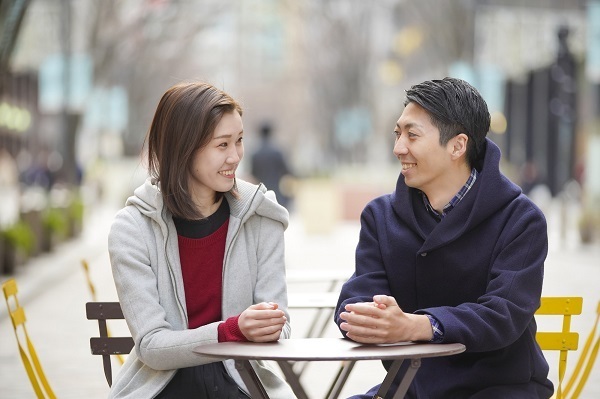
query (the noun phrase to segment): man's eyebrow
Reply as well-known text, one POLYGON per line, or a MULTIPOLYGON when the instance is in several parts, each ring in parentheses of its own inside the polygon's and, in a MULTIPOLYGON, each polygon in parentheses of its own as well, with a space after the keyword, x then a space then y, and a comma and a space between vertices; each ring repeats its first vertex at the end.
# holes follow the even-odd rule
MULTIPOLYGON (((423 126, 415 122, 409 122, 405 124, 404 123, 404 128, 407 129, 413 128, 414 127, 419 128, 423 128, 423 126)), ((397 121, 396 126, 396 127, 402 129, 402 127, 397 121)))

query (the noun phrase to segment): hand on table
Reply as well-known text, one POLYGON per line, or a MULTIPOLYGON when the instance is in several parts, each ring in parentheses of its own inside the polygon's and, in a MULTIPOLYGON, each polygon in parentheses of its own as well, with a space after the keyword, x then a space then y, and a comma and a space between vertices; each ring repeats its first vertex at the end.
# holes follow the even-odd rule
POLYGON ((279 309, 277 303, 267 302, 263 302, 251 306, 242 312, 238 320, 238 325, 241 331, 249 341, 258 342, 269 342, 278 340, 282 330, 287 320, 283 311, 279 309))
POLYGON ((372 302, 364 302, 345 305, 345 312, 340 313, 340 318, 344 320, 340 325, 340 329, 347 332, 347 337, 357 342, 378 344, 395 343, 405 341, 430 341, 433 335, 431 324, 426 316, 403 312, 393 297, 384 295, 375 295, 372 302))

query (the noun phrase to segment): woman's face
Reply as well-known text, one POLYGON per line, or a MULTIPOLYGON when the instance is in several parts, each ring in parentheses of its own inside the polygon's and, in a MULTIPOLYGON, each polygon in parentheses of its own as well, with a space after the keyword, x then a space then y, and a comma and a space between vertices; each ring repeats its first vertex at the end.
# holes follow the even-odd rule
POLYGON ((215 192, 227 192, 233 188, 236 170, 244 154, 243 139, 243 126, 241 117, 237 110, 224 114, 215 129, 212 138, 207 145, 197 150, 194 156, 190 177, 189 186, 196 203, 208 205, 213 203, 215 192))

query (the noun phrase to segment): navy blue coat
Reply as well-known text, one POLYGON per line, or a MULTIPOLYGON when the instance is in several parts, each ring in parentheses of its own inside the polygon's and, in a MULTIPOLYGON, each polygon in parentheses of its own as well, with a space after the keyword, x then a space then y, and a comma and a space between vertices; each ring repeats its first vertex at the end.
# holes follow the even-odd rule
POLYGON ((447 357, 424 359, 407 396, 413 398, 549 398, 553 391, 552 383, 547 379, 548 365, 535 339, 536 327, 534 313, 539 306, 543 279, 543 269, 548 247, 546 222, 542 212, 511 182, 499 171, 500 149, 491 141, 487 139, 485 156, 478 168, 479 174, 474 186, 458 205, 439 222, 426 212, 420 192, 405 185, 404 177, 400 174, 395 192, 372 200, 362 212, 360 237, 356 252, 356 271, 342 288, 335 316, 337 326, 343 321, 338 317, 347 303, 370 302, 375 294, 392 295, 405 312, 425 313, 436 316, 445 330, 444 341, 463 343, 467 348, 465 353, 447 357))

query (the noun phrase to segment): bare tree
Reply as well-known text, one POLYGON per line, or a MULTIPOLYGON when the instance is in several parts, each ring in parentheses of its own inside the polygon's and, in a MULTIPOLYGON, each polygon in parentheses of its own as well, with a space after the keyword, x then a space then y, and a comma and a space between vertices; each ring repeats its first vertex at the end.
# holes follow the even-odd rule
POLYGON ((95 18, 90 28, 89 37, 89 46, 95 65, 94 78, 95 84, 99 86, 122 85, 129 95, 129 110, 128 127, 123 137, 125 153, 131 155, 138 154, 153 111, 160 95, 166 87, 183 77, 188 77, 187 72, 197 66, 197 55, 193 50, 193 43, 200 32, 213 22, 214 18, 224 11, 226 4, 216 1, 195 2, 180 0, 173 0, 169 2, 156 2, 155 7, 148 3, 126 1, 104 0, 93 4, 95 18))
MULTIPOLYGON (((0 0, 0 75, 7 72, 11 56, 21 28, 22 21, 30 1, 31 0, 12 1, 0 0)), ((2 92, 2 87, 0 86, 0 93, 2 92)), ((0 78, 0 85, 3 83, 0 78)))
POLYGON ((373 135, 380 135, 386 132, 375 132, 380 122, 372 120, 379 113, 376 107, 382 102, 378 97, 385 95, 378 73, 378 67, 385 60, 392 60, 402 67, 404 79, 398 81, 393 92, 396 98, 400 98, 405 87, 418 79, 439 77, 447 72, 448 66, 456 60, 472 61, 474 0, 443 2, 428 0, 417 2, 398 2, 384 1, 366 2, 358 0, 314 0, 305 2, 305 29, 307 52, 308 78, 312 89, 314 124, 322 139, 322 145, 329 158, 342 163, 368 161, 366 148, 370 145, 373 135), (396 33, 407 27, 413 27, 421 33, 422 41, 411 54, 398 54, 393 50, 396 33), (353 137, 349 131, 345 142, 345 132, 339 132, 339 119, 358 114, 355 123, 369 115, 372 119, 363 122, 372 129, 361 133, 359 138, 353 137), (374 42, 382 39, 375 34, 380 23, 389 23, 391 34, 381 43, 374 42), (383 13, 393 15, 385 22, 378 19, 383 13), (387 46, 387 51, 376 51, 387 46))
POLYGON ((371 55, 372 3, 357 0, 345 1, 335 0, 309 1, 306 23, 307 45, 311 50, 307 52, 311 56, 307 61, 314 103, 315 127, 323 139, 322 145, 326 152, 338 161, 354 161, 363 153, 359 148, 364 138, 354 142, 348 138, 347 144, 335 136, 336 121, 345 111, 362 110, 371 111, 373 85, 370 72, 373 60, 371 55))
POLYGON ((402 60, 408 67, 408 74, 412 76, 419 76, 418 71, 432 72, 432 65, 439 66, 445 69, 454 62, 460 60, 471 63, 473 59, 474 27, 474 20, 476 5, 476 0, 467 0, 444 2, 433 0, 423 0, 419 2, 405 2, 396 8, 396 25, 403 26, 410 24, 420 27, 421 31, 425 33, 425 37, 421 51, 414 54, 414 60, 402 60))

